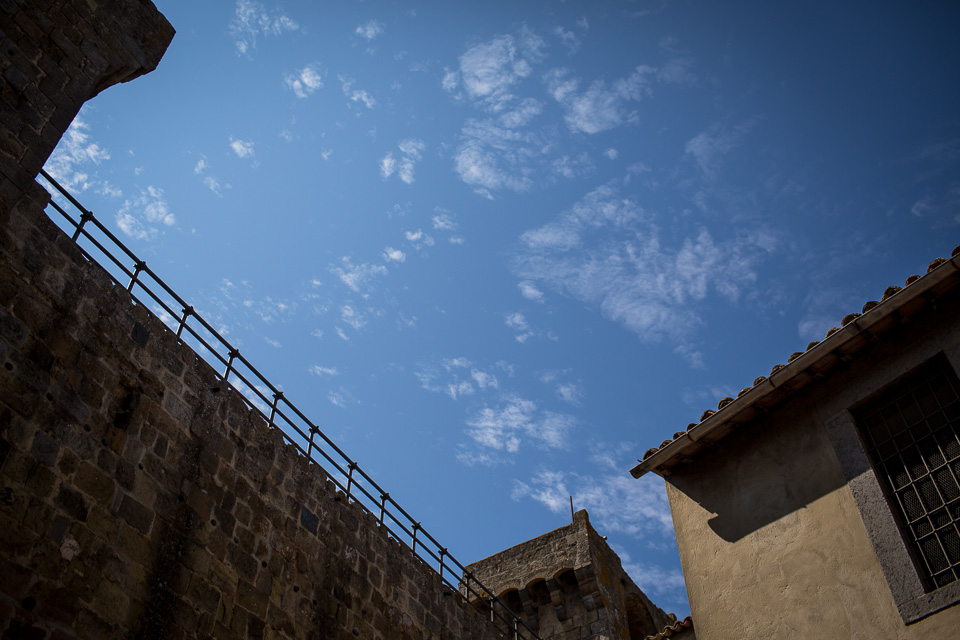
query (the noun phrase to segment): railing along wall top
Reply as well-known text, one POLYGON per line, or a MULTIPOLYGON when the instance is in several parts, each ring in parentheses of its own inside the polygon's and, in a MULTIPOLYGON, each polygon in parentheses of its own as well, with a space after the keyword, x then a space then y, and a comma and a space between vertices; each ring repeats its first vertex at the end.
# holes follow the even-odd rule
POLYGON ((98 219, 42 168, 39 174, 79 212, 79 219, 75 219, 53 198, 49 205, 61 215, 72 230, 71 238, 86 258, 102 267, 116 284, 125 288, 134 300, 155 315, 212 366, 221 380, 234 388, 250 409, 259 412, 271 428, 278 428, 286 441, 308 459, 321 467, 330 481, 352 502, 374 516, 378 524, 436 573, 451 591, 489 613, 489 619, 516 640, 523 638, 540 640, 539 636, 498 597, 490 592, 416 520, 294 404, 190 305, 169 286, 98 219))

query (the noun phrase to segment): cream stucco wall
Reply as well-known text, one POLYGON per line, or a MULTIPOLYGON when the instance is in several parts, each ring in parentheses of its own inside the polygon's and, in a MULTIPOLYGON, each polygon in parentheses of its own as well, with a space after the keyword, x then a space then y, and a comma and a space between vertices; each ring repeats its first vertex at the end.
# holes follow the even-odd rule
MULTIPOLYGON (((713 450, 673 469, 666 481, 691 608, 700 640, 827 637, 876 639, 951 638, 960 630, 960 606, 949 607, 908 625, 903 620, 893 593, 909 587, 889 583, 870 536, 862 513, 871 509, 890 512, 879 493, 864 492, 861 486, 879 487, 865 461, 851 473, 850 454, 837 439, 859 448, 846 408, 937 353, 944 352, 957 368, 960 358, 956 305, 939 315, 937 326, 901 335, 886 345, 878 346, 847 370, 798 392, 790 402, 771 410, 764 418, 739 427, 713 450), (865 496, 880 496, 865 506, 865 496)), ((891 582, 918 581, 915 575, 898 574, 886 567, 891 582)))

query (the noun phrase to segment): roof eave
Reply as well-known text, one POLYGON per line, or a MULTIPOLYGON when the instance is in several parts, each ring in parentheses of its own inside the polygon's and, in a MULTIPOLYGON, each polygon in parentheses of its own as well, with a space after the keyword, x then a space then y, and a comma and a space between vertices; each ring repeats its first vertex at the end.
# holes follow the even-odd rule
POLYGON ((855 338, 869 332, 870 328, 897 312, 909 303, 926 294, 960 270, 960 253, 918 280, 895 294, 866 313, 850 322, 835 333, 770 375, 767 379, 701 422, 681 436, 641 461, 630 470, 632 476, 637 479, 651 471, 662 476, 669 475, 668 463, 699 448, 696 444, 730 423, 747 409, 754 408, 757 403, 808 370, 828 356, 843 351, 843 347, 855 338))

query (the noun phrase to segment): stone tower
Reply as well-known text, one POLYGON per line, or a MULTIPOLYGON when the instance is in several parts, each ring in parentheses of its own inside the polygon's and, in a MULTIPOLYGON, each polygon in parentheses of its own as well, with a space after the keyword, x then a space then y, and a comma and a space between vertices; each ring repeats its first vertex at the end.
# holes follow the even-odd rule
MULTIPOLYGON (((619 558, 590 524, 587 512, 582 510, 575 514, 572 523, 467 566, 467 572, 482 583, 497 596, 543 639, 638 640, 656 634, 677 620, 655 606, 624 571, 619 558)), ((476 597, 472 603, 481 609, 490 607, 485 600, 476 597)))

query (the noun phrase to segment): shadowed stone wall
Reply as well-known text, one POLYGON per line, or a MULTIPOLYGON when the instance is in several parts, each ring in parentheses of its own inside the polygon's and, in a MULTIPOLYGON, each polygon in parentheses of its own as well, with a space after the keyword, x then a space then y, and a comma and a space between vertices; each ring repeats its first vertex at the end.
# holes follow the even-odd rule
POLYGON ((154 69, 174 32, 149 1, 139 0, 75 0, 18 2, 0 0, 2 103, 0 119, 0 637, 60 640, 71 638, 446 638, 490 640, 499 636, 482 615, 442 584, 438 576, 325 481, 325 474, 290 447, 165 326, 92 264, 42 212, 50 196, 32 180, 85 99, 112 84, 154 69))
MULTIPOLYGON (((656 634, 677 620, 654 605, 623 570, 619 558, 590 524, 587 511, 576 512, 572 523, 472 564, 466 569, 498 596, 544 639, 573 640, 586 639, 637 640, 656 634)), ((479 598, 473 604, 481 610, 489 606, 479 598)))

